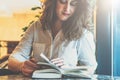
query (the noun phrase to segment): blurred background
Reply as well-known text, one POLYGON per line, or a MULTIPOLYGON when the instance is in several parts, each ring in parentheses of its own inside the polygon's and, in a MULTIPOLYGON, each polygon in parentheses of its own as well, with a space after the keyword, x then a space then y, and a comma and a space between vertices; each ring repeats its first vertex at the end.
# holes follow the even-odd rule
POLYGON ((35 17, 38 13, 39 15, 40 10, 35 10, 33 9, 32 11, 32 8, 39 7, 41 7, 42 3, 40 2, 44 0, 0 0, 0 57, 8 53, 11 53, 12 51, 18 43, 19 41, 22 37, 21 35, 24 34, 24 28, 29 25, 31 21, 32 21, 39 19, 35 17))

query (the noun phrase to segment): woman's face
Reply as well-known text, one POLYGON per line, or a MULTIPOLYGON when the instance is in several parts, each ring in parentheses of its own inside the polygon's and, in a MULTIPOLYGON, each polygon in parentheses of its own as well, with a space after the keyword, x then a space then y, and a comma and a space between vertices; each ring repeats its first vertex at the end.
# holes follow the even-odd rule
POLYGON ((74 14, 76 8, 77 2, 77 0, 57 0, 56 10, 56 14, 58 18, 58 20, 63 21, 65 21, 74 14))

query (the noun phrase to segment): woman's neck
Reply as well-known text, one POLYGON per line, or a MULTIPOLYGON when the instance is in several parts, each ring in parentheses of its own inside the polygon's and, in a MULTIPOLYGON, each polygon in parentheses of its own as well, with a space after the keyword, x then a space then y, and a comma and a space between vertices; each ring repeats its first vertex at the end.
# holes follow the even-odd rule
POLYGON ((62 26, 62 22, 58 20, 57 20, 52 28, 52 35, 54 39, 55 37, 60 30, 61 30, 62 26))

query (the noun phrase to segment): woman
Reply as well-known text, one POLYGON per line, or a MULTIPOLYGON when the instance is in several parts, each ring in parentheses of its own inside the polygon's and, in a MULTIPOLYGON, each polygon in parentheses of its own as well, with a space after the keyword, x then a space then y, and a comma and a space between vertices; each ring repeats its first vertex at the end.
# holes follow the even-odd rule
POLYGON ((42 60, 39 55, 41 54, 39 53, 43 53, 56 65, 62 68, 66 66, 77 66, 79 63, 79 66, 89 66, 88 73, 94 73, 95 70, 97 66, 97 63, 95 57, 95 46, 92 33, 89 30, 89 29, 91 22, 92 13, 94 5, 94 0, 46 0, 44 9, 42 17, 37 21, 29 27, 19 44, 13 52, 9 59, 9 63, 8 65, 9 69, 15 72, 21 72, 25 75, 27 76, 31 76, 33 71, 37 69, 38 69, 38 65, 36 64, 38 61, 42 61, 42 60), (32 54, 33 58, 30 58, 32 54))

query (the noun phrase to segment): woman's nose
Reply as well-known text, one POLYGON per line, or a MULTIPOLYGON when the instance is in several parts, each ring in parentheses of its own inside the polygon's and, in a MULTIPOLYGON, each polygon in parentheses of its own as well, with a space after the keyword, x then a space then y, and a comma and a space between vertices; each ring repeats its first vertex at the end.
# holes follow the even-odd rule
POLYGON ((66 3, 64 9, 65 11, 69 12, 70 11, 70 7, 71 7, 69 3, 66 3))

